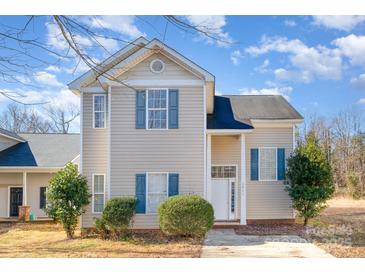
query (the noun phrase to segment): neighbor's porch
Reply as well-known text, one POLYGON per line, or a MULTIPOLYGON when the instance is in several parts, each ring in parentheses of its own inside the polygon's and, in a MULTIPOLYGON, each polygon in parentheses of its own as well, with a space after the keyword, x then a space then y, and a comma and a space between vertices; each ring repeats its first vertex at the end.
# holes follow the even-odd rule
POLYGON ((246 153, 245 134, 240 131, 220 131, 218 132, 210 132, 207 134, 206 151, 206 158, 207 168, 206 175, 207 179, 206 184, 206 197, 208 201, 212 203, 215 214, 215 227, 232 227, 246 224, 246 153))
POLYGON ((43 208, 45 205, 45 190, 48 185, 48 183, 54 173, 52 171, 44 172, 25 170, 18 170, 4 169, 0 171, 0 221, 6 222, 17 221, 19 210, 19 206, 25 205, 30 206, 30 212, 39 219, 43 219, 47 218, 43 208))

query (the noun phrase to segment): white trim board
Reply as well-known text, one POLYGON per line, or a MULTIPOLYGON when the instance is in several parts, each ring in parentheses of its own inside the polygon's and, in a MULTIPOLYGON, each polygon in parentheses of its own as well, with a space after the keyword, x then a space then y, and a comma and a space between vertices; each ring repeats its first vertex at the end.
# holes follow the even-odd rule
POLYGON ((7 135, 7 134, 0 133, 0 136, 2 136, 9 139, 24 143, 25 142, 27 141, 20 139, 19 139, 15 137, 7 135))
MULTIPOLYGON (((124 87, 127 85, 135 87, 146 87, 150 86, 159 87, 167 87, 171 86, 188 87, 202 86, 204 85, 204 81, 200 80, 183 80, 179 79, 161 80, 153 80, 155 79, 147 80, 125 80, 122 82, 126 84, 118 83, 117 81, 107 80, 107 79, 103 82, 111 86, 119 87, 120 86, 124 87)), ((92 92, 93 90, 89 91, 92 92)))

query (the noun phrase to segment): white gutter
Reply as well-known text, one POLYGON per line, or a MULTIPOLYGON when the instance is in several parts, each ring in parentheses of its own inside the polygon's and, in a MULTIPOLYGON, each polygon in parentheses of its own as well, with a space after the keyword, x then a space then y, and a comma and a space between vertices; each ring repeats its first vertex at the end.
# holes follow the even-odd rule
POLYGON ((0 136, 3 136, 10 139, 18 141, 23 143, 26 142, 25 140, 16 138, 16 137, 11 136, 6 134, 0 133, 0 136))

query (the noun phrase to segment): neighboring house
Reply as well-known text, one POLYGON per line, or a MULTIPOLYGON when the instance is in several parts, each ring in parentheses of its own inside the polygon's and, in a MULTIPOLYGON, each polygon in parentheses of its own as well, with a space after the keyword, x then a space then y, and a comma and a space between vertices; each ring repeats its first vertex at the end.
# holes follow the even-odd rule
POLYGON ((149 40, 139 38, 102 63, 99 67, 86 73, 69 84, 69 88, 81 98, 81 153, 80 164, 81 172, 87 177, 92 194, 92 202, 82 217, 82 227, 94 226, 94 219, 99 217, 108 199, 124 195, 137 197, 137 212, 133 224, 134 228, 158 228, 158 220, 156 211, 160 203, 169 196, 179 194, 197 194, 205 198, 213 204, 216 220, 243 224, 256 221, 288 221, 294 218, 291 201, 284 188, 285 170, 285 161, 292 151, 295 143, 295 125, 303 121, 302 117, 282 96, 215 96, 215 77, 210 73, 157 39, 149 40))
POLYGON ((25 205, 30 206, 30 211, 38 217, 47 217, 43 210, 45 206, 46 200, 45 191, 51 177, 67 163, 71 161, 79 165, 79 154, 80 134, 16 134, 0 128, 0 218, 13 217, 18 216, 18 206, 25 205))

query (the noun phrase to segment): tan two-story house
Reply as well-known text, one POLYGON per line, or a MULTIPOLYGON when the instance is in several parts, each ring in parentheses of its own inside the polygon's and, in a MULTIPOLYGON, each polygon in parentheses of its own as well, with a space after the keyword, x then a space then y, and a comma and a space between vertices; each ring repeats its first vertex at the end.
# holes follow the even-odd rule
POLYGON ((277 220, 286 221, 295 218, 290 198, 284 188, 285 172, 285 163, 295 145, 295 125, 302 121, 302 117, 282 96, 215 96, 215 76, 157 39, 149 41, 144 38, 139 38, 102 63, 99 67, 86 73, 69 84, 69 88, 81 98, 81 122, 80 171, 87 177, 93 200, 82 218, 82 227, 94 226, 94 219, 99 217, 108 199, 119 196, 137 196, 137 213, 132 226, 143 229, 158 228, 158 218, 156 212, 159 204, 169 196, 179 194, 198 194, 212 203, 217 221, 241 224, 257 221, 277 220))

